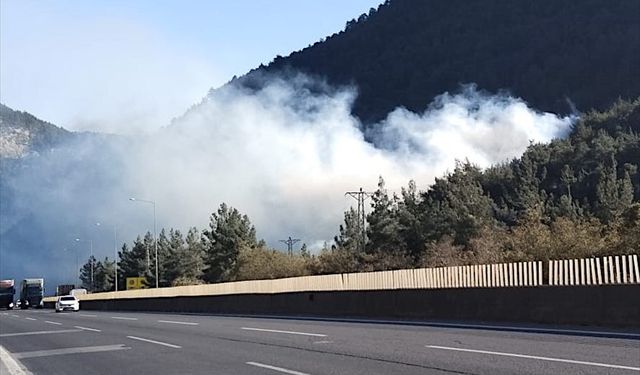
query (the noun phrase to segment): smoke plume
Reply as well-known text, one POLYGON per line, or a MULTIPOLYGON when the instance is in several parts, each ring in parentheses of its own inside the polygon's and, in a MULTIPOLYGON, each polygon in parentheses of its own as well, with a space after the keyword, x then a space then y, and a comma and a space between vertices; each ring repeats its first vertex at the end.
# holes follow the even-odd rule
MULTIPOLYGON (((292 236, 317 249, 333 238, 343 217, 342 212, 353 203, 343 193, 357 189, 374 190, 379 176, 383 176, 390 190, 398 190, 412 179, 424 190, 437 177, 454 167, 456 160, 468 160, 483 167, 519 156, 531 142, 547 142, 566 133, 574 119, 536 111, 521 100, 505 94, 489 95, 469 85, 457 93, 445 93, 436 98, 422 114, 402 108, 395 109, 379 124, 364 126, 350 112, 357 90, 353 88, 333 88, 304 76, 289 79, 271 78, 257 89, 248 90, 232 84, 216 90, 170 125, 152 134, 116 138, 84 137, 44 158, 35 158, 24 171, 12 177, 11 185, 14 190, 11 225, 3 225, 3 245, 2 274, 41 275, 59 280, 70 280, 74 274, 74 253, 61 250, 80 246, 72 238, 93 238, 96 255, 113 257, 113 235, 94 225, 97 221, 118 227, 119 243, 132 241, 137 234, 153 229, 152 206, 128 201, 129 196, 156 201, 158 227, 172 227, 184 230, 191 226, 206 227, 210 215, 222 201, 249 215, 261 238, 274 247, 280 247, 278 240, 292 236), (22 262, 21 242, 25 242, 30 262, 22 262)), ((84 245, 81 260, 85 260, 88 254, 84 245)))

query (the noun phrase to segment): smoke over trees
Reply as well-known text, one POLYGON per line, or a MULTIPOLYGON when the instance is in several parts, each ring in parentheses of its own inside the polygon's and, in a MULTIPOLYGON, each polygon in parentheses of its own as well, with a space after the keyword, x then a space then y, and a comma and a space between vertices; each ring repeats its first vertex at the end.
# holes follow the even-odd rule
MULTIPOLYGON (((640 99, 633 102, 620 102, 604 113, 590 113, 577 123, 568 137, 545 144, 531 144, 521 158, 483 170, 467 161, 458 163, 453 171, 438 179, 426 191, 419 191, 412 180, 398 194, 389 191, 382 176, 369 202, 364 250, 361 245, 363 230, 355 209, 347 209, 332 246, 327 245, 317 254, 309 254, 307 249, 291 256, 267 247, 264 241, 257 240, 255 228, 248 216, 223 203, 211 215, 208 229, 200 232, 194 227, 189 229, 185 239, 178 229, 162 230, 158 237, 161 286, 180 285, 240 280, 277 278, 316 274, 368 271, 417 267, 491 263, 505 261, 542 260, 636 253, 640 253, 640 177, 637 170, 640 157, 640 99)), ((123 244, 119 264, 121 277, 146 276, 150 285, 155 277, 146 265, 146 253, 154 248, 152 235, 148 232, 142 239, 138 237, 131 246, 123 244)), ((95 290, 112 290, 113 261, 92 259, 81 269, 83 283, 88 287, 90 267, 93 260, 95 290)))

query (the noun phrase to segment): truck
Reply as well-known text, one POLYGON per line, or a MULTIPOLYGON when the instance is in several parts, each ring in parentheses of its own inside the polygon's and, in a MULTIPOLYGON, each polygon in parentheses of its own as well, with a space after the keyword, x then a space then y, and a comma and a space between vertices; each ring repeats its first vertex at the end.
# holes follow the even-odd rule
POLYGON ((87 290, 88 289, 80 288, 78 289, 73 289, 69 292, 69 296, 70 295, 77 297, 81 295, 84 295, 88 293, 87 290))
POLYGON ((41 308, 45 305, 43 304, 44 288, 44 279, 40 278, 31 278, 22 280, 21 287, 20 300, 22 309, 27 309, 33 307, 41 308))
POLYGON ((12 309, 14 306, 15 284, 15 280, 11 279, 4 280, 0 280, 0 308, 12 309))
POLYGON ((58 285, 56 289, 56 296, 59 296, 70 295, 70 293, 74 288, 75 290, 75 285, 71 284, 61 284, 63 285, 58 285))

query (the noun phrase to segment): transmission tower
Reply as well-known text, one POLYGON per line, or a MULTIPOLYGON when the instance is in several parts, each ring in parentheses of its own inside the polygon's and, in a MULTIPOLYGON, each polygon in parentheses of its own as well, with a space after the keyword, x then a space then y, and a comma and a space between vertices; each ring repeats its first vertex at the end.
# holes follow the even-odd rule
POLYGON ((357 208, 357 221, 360 228, 361 234, 361 238, 359 239, 361 251, 364 252, 366 243, 366 222, 365 205, 365 201, 375 193, 370 192, 366 192, 360 187, 359 191, 351 192, 346 192, 344 196, 349 196, 357 200, 358 203, 357 208))
POLYGON ((280 242, 287 244, 288 250, 288 255, 293 255, 293 245, 298 242, 302 240, 298 239, 293 239, 290 237, 286 240, 280 240, 280 242))

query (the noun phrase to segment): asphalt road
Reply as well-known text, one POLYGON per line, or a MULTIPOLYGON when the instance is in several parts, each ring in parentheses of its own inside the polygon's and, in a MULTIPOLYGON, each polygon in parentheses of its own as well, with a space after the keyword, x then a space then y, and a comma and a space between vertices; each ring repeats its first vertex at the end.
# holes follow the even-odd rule
POLYGON ((546 333, 495 329, 491 327, 423 326, 382 323, 371 323, 144 313, 87 311, 57 314, 50 310, 0 311, 0 344, 14 358, 34 374, 262 374, 366 374, 640 374, 640 333, 621 334, 616 337, 598 337, 586 332, 551 331, 546 333))

